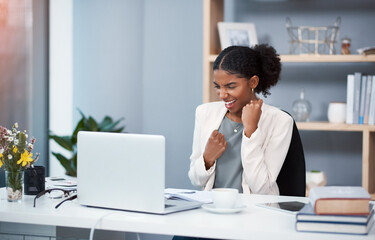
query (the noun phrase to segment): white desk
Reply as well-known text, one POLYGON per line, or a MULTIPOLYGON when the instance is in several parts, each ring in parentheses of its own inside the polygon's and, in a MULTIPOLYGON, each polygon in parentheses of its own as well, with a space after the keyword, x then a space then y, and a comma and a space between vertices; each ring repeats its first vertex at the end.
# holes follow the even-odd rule
POLYGON ((111 210, 85 207, 78 205, 77 201, 67 202, 62 205, 57 209, 53 207, 62 200, 53 200, 46 197, 42 197, 37 200, 36 208, 33 208, 33 196, 24 196, 23 203, 8 203, 4 198, 3 192, 0 204, 0 222, 7 222, 46 225, 69 227, 87 228, 91 228, 101 216, 110 213, 114 213, 107 216, 98 224, 97 229, 128 232, 135 232, 166 235, 181 235, 225 239, 283 239, 287 240, 294 239, 348 239, 352 240, 361 239, 375 239, 375 227, 373 226, 368 236, 337 234, 304 233, 295 231, 295 216, 287 213, 276 211, 255 206, 255 203, 283 200, 301 200, 307 202, 306 198, 276 196, 256 195, 241 195, 243 202, 247 207, 244 211, 236 214, 216 214, 207 212, 203 209, 199 209, 176 213, 164 216, 158 215, 111 210))

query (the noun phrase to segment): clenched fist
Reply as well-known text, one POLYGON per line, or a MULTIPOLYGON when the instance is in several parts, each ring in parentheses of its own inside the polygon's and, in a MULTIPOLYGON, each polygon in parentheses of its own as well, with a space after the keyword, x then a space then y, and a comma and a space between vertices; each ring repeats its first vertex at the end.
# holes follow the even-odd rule
POLYGON ((246 137, 250 137, 254 132, 257 129, 259 120, 262 112, 261 109, 263 103, 264 102, 260 99, 256 100, 251 100, 248 104, 243 107, 242 112, 242 120, 244 128, 244 133, 246 137))
POLYGON ((210 168, 214 163, 216 159, 220 157, 226 149, 227 145, 227 143, 225 139, 223 134, 219 133, 218 130, 214 130, 209 138, 204 151, 203 156, 205 163, 206 170, 210 168))

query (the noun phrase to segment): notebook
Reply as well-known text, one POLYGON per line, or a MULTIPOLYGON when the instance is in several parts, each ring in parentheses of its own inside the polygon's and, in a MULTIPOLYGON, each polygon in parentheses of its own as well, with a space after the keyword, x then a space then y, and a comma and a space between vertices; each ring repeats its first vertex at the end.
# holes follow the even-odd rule
POLYGON ((77 147, 77 192, 79 204, 88 206, 160 214, 164 214, 186 210, 200 207, 203 203, 180 200, 166 200, 164 196, 165 182, 165 136, 157 135, 115 133, 93 132, 80 131, 78 134, 77 147))

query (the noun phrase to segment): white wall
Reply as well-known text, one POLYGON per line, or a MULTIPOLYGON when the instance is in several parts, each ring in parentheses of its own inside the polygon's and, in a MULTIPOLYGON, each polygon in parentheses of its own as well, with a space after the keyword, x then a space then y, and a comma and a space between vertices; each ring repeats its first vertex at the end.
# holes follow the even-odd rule
POLYGON ((144 24, 143 87, 143 131, 147 133, 161 134, 166 136, 166 187, 176 187, 193 188, 187 176, 189 167, 194 124, 195 110, 196 106, 202 103, 202 4, 201 0, 188 1, 162 0, 164 1, 145 0, 144 24))
POLYGON ((86 115, 91 115, 100 122, 106 114, 116 120, 124 116, 125 118, 121 125, 126 125, 125 132, 142 132, 143 107, 143 84, 142 80, 144 72, 142 60, 143 52, 143 1, 133 0, 113 0, 109 1, 97 0, 74 1, 74 74, 73 111, 75 124, 80 118, 77 107, 86 115))
MULTIPOLYGON (((73 21, 73 0, 51 0, 49 4, 49 22, 50 26, 49 31, 49 110, 49 128, 55 135, 71 135, 73 128, 73 113, 72 109, 73 103, 73 21)), ((52 176, 61 176, 66 172, 52 154, 50 155, 49 174, 52 176)), ((64 153, 67 158, 69 153, 63 149, 50 139, 50 151, 64 153)))
MULTIPOLYGON (((202 102, 202 6, 201 1, 146 1, 123 1, 113 0, 109 3, 98 0, 74 2, 74 108, 80 108, 86 115, 92 115, 99 120, 107 114, 115 118, 125 117, 126 132, 161 134, 166 136, 167 142, 167 167, 166 186, 191 187, 187 174, 191 146, 195 107, 202 102)), ((79 114, 75 112, 75 122, 79 114)))

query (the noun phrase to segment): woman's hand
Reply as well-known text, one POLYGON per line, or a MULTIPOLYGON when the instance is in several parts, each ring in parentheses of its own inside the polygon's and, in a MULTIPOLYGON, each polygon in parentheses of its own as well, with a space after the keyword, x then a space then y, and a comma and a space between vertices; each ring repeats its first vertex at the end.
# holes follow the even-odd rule
POLYGON ((227 146, 227 143, 225 139, 223 134, 219 133, 218 130, 214 130, 211 135, 207 142, 203 156, 205 163, 206 170, 208 170, 213 165, 217 158, 218 158, 222 155, 225 150, 227 146))
POLYGON ((248 104, 243 107, 242 114, 242 120, 244 128, 244 132, 245 136, 249 138, 255 131, 257 129, 259 120, 262 112, 261 109, 263 103, 264 102, 260 99, 256 100, 251 100, 248 104))

